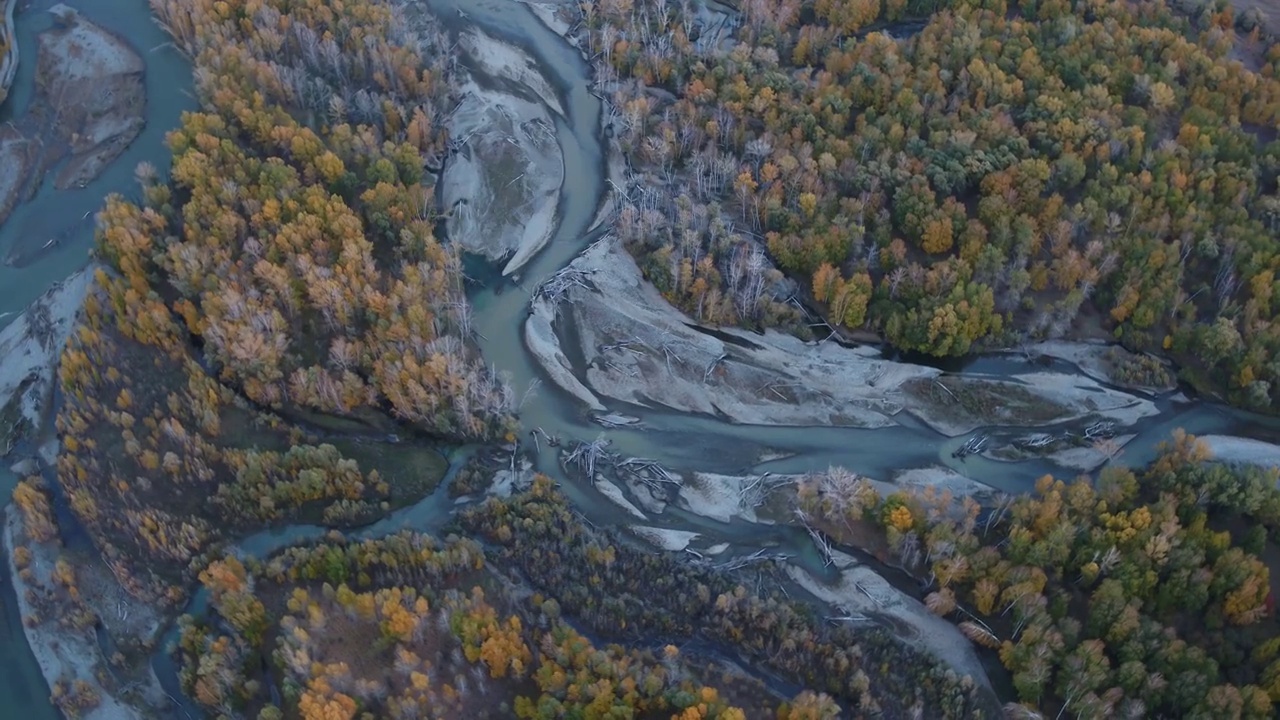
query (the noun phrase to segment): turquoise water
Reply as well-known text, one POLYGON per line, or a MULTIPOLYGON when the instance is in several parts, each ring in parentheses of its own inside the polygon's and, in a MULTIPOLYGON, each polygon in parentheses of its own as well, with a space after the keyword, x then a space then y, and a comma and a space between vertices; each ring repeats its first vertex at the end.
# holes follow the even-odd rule
MULTIPOLYGON (((164 143, 165 134, 177 125, 182 111, 195 108, 194 100, 183 91, 191 85, 190 65, 168 43, 167 37, 153 22, 146 0, 71 0, 65 3, 78 9, 87 18, 127 39, 147 62, 147 124, 139 137, 100 177, 85 187, 58 191, 52 187, 53 172, 31 202, 18 206, 0 228, 0 257, 6 256, 14 247, 39 248, 50 237, 74 227, 68 237, 22 269, 0 265, 0 315, 19 312, 35 298, 86 263, 93 243, 92 224, 83 217, 100 209, 104 197, 111 193, 135 194, 137 185, 132 176, 137 165, 145 159, 162 168, 168 155, 164 143)), ((22 53, 18 73, 8 99, 0 109, 0 124, 21 117, 33 97, 37 34, 53 25, 47 9, 56 3, 49 0, 34 0, 15 14, 16 33, 22 53)), ((14 315, 0 316, 0 328, 13 321, 14 315)))
MULTIPOLYGON (((146 0, 70 0, 64 4, 77 8, 85 17, 127 39, 147 62, 147 123, 139 138, 97 179, 83 188, 56 191, 50 179, 31 201, 17 207, 0 229, 0 258, 5 256, 20 242, 22 247, 39 247, 49 237, 73 228, 64 241, 21 269, 0 265, 0 328, 8 324, 27 305, 54 284, 85 265, 93 242, 92 223, 83 217, 98 211, 106 194, 135 192, 134 167, 144 159, 162 168, 167 155, 163 136, 178 124, 181 112, 196 107, 193 99, 181 90, 191 85, 190 65, 176 51, 165 45, 167 38, 152 20, 146 0)), ((56 720, 60 715, 49 702, 49 691, 25 639, 6 562, 0 570, 0 665, 4 670, 0 683, 0 717, 27 720, 56 720)), ((21 118, 33 96, 37 34, 51 26, 50 0, 36 0, 16 10, 15 28, 22 53, 18 73, 8 99, 0 109, 0 123, 21 118)), ((0 496, 6 504, 17 479, 6 469, 0 469, 0 496)))
MULTIPOLYGON (((537 426, 568 441, 594 439, 602 430, 583 415, 580 407, 554 388, 524 349, 520 337, 530 289, 573 259, 587 243, 585 235, 603 192, 599 102, 587 91, 587 66, 579 55, 535 19, 523 4, 506 0, 428 0, 431 6, 454 23, 464 7, 471 21, 528 49, 560 93, 567 115, 556 119, 556 134, 564 152, 566 170, 557 231, 549 246, 524 269, 522 284, 481 290, 474 294, 475 321, 487 357, 511 377, 520 396, 536 380, 544 383, 520 410, 526 430, 537 426)), ((959 465, 949 454, 958 442, 919 427, 861 430, 842 428, 780 428, 732 425, 711 418, 611 404, 615 410, 642 416, 650 430, 622 429, 607 433, 619 452, 656 459, 673 468, 739 472, 802 472, 839 464, 878 478, 898 468, 945 464, 1005 490, 1026 490, 1038 475, 1055 469, 1046 462, 1002 463, 975 458, 959 465), (760 452, 781 449, 796 453, 785 459, 757 465, 760 452)), ((71 1, 89 18, 127 37, 148 61, 148 123, 142 135, 104 175, 86 188, 59 192, 45 186, 32 203, 19 207, 0 230, 0 258, 19 241, 28 244, 77 226, 66 241, 22 270, 0 266, 0 313, 19 311, 51 285, 85 264, 93 235, 81 218, 99 208, 104 195, 112 192, 135 193, 134 168, 143 159, 163 168, 163 136, 195 102, 183 90, 190 87, 190 69, 151 20, 145 0, 71 1)), ((7 675, 0 683, 0 716, 37 720, 58 716, 48 702, 48 692, 23 637, 7 576, 0 591, 5 620, 0 630, 0 658, 7 675)), ((1208 405, 1176 407, 1165 400, 1159 417, 1142 423, 1122 461, 1141 465, 1175 426, 1203 433, 1237 431, 1246 420, 1243 415, 1208 405)), ((755 548, 767 535, 803 559, 817 560, 812 545, 802 532, 720 523, 672 511, 652 523, 697 531, 755 548)), ((25 54, 10 100, 0 111, 0 123, 11 119, 31 101, 36 33, 49 26, 49 0, 36 0, 17 19, 17 32, 25 54)), ((381 533, 404 527, 423 529, 438 526, 452 507, 442 491, 364 532, 381 533)), ((565 491, 592 521, 603 526, 623 525, 628 518, 589 485, 561 477, 565 491)), ((255 556, 322 533, 319 528, 301 526, 252 536, 239 543, 242 550, 255 556)), ((1026 369, 1011 360, 968 369, 1001 374, 1026 369)), ((159 655, 155 666, 167 687, 173 689, 172 666, 159 655)), ((544 453, 538 468, 556 477, 562 476, 551 453, 544 453)), ((7 498, 16 479, 0 469, 0 498, 7 498)), ((0 328, 13 319, 0 316, 0 328)))

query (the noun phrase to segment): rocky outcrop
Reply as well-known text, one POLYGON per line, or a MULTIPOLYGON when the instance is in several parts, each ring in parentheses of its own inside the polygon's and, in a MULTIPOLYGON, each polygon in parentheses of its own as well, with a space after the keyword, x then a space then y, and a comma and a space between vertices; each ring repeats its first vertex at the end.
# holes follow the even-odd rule
MULTIPOLYGON (((53 185, 59 189, 82 185, 95 178, 133 142, 143 128, 146 102, 143 61, 137 52, 118 36, 86 19, 64 4, 50 9, 56 18, 55 26, 38 37, 35 98, 25 115, 10 127, 0 132, 0 166, 7 170, 0 174, 0 223, 7 217, 13 207, 42 182, 45 172, 59 165, 53 185)), ((12 253, 6 264, 19 264, 12 253)), ((44 242, 45 238, 34 238, 31 242, 44 242)))

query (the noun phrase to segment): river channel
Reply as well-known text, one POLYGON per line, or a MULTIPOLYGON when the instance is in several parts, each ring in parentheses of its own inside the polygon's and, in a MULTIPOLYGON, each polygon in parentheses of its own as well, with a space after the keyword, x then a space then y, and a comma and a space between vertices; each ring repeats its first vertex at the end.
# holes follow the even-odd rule
MULTIPOLYGON (((477 339, 486 358, 508 376, 519 397, 535 386, 519 410, 525 432, 536 427, 567 442, 593 440, 603 432, 618 453, 655 460, 674 470, 701 470, 737 474, 766 471, 790 474, 840 465, 872 477, 885 478, 898 469, 945 465, 1001 490, 1026 491, 1040 474, 1076 475, 1047 461, 1000 462, 972 456, 962 463, 951 456, 963 438, 947 438, 918 423, 872 430, 826 427, 775 427, 736 425, 712 418, 605 401, 610 410, 642 418, 643 428, 601 429, 580 404, 555 386, 525 349, 521 337, 532 294, 543 281, 569 263, 596 238, 590 228, 605 198, 605 163, 600 100, 589 92, 590 69, 580 53, 517 0, 426 0, 452 31, 473 23, 489 35, 525 49, 557 91, 564 114, 553 114, 565 168, 556 229, 550 243, 521 270, 518 281, 491 271, 471 294, 477 339), (760 463, 760 457, 784 457, 760 463)), ((48 223, 76 218, 99 207, 108 192, 131 192, 133 167, 143 159, 165 168, 164 132, 177 125, 180 111, 191 108, 189 67, 165 43, 167 38, 152 24, 145 0, 101 0, 83 7, 85 15, 125 36, 148 60, 147 129, 122 158, 86 188, 61 192, 44 187, 33 202, 20 206, 0 230, 0 255, 12 244, 19 233, 55 231, 48 223)), ((1197 434, 1220 433, 1275 439, 1277 423, 1218 405, 1155 397, 1160 414, 1124 431, 1137 434, 1118 461, 1133 465, 1145 464, 1175 427, 1197 434)), ((3 578, 0 660, 8 672, 0 685, 0 709, 31 720, 56 717, 40 674, 25 643, 8 578, 3 578)), ((726 524, 671 509, 648 524, 695 531, 748 552, 765 544, 780 544, 804 565, 821 565, 804 531, 737 522, 726 524)), ((56 251, 22 271, 0 267, 0 312, 21 309, 37 295, 82 265, 93 235, 87 226, 56 251)), ((562 487, 590 520, 600 526, 620 526, 630 518, 589 484, 564 475, 553 452, 544 450, 535 461, 537 469, 561 480, 562 487)), ((359 532, 370 538, 405 528, 430 531, 445 523, 454 505, 445 492, 446 481, 436 493, 359 532)), ((320 537, 321 527, 296 526, 256 534, 236 544, 241 553, 261 557, 289 544, 320 537)), ((1011 356, 974 358, 959 372, 998 377, 1032 370, 1031 361, 1011 356)), ((18 36, 24 48, 35 48, 35 34, 49 25, 46 0, 37 0, 18 17, 18 36)), ((0 122, 19 112, 31 95, 34 58, 26 56, 0 122)), ((162 650, 153 663, 166 690, 179 697, 173 665, 162 650)), ((474 448, 460 448, 451 455, 451 473, 457 471, 474 448)), ((0 491, 7 498, 15 478, 0 469, 0 491)), ((201 612, 205 598, 198 593, 187 610, 201 612)), ((186 702, 175 718, 199 711, 186 702)))

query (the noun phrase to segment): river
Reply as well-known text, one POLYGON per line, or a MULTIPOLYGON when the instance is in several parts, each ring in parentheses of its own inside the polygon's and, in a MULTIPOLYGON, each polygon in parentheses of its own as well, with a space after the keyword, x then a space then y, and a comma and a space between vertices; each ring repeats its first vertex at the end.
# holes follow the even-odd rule
MULTIPOLYGON (((519 411, 526 432, 535 427, 568 441, 591 440, 604 432, 617 452, 656 460, 673 469, 742 473, 767 470, 785 474, 842 465, 869 476, 887 478, 893 470, 941 464, 1002 490, 1025 491, 1040 474, 1075 475, 1044 460, 1000 462, 972 456, 962 463, 950 454, 964 439, 947 438, 917 423, 876 430, 823 427, 775 427, 734 425, 712 418, 605 401, 611 410, 643 418, 644 428, 601 430, 578 403, 553 385, 523 346, 522 330, 532 292, 545 280, 574 259, 595 237, 588 230, 603 202, 605 165, 600 101, 589 92, 589 68, 580 54, 516 0, 426 0, 451 29, 472 22, 490 35, 522 47, 534 58, 558 92, 565 114, 554 118, 565 167, 556 231, 550 243, 523 268, 518 281, 500 277, 495 270, 472 295, 475 329, 485 357, 509 377, 519 396, 538 383, 519 411), (764 463, 756 462, 765 452, 787 456, 764 463)), ((180 89, 190 87, 190 72, 151 21, 145 0, 102 0, 82 7, 87 16, 127 37, 148 59, 147 129, 119 161, 85 189, 57 192, 44 187, 33 202, 20 206, 0 230, 0 256, 21 232, 54 232, 100 206, 104 194, 133 191, 132 169, 141 159, 164 165, 163 135, 193 103, 180 89)), ((1125 431, 1137 433, 1119 460, 1132 466, 1146 463, 1175 427, 1194 433, 1243 434, 1266 438, 1276 433, 1277 422, 1209 403, 1176 403, 1166 395, 1156 399, 1161 414, 1125 431)), ((0 684, 0 706, 17 716, 38 720, 57 716, 23 637, 6 577, 0 601, 5 611, 0 631, 0 656, 9 677, 0 684)), ((719 522, 670 509, 649 524, 698 531, 711 539, 749 548, 775 542, 795 554, 799 563, 814 568, 822 565, 805 533, 795 528, 719 522)), ((81 266, 92 240, 88 226, 51 253, 23 271, 0 266, 0 312, 20 309, 51 285, 81 266)), ((619 526, 630 518, 589 484, 565 477, 553 452, 544 452, 536 459, 537 469, 561 480, 565 492, 596 525, 619 526)), ((447 520, 453 505, 445 493, 446 482, 431 496, 359 532, 369 538, 404 528, 431 531, 447 520)), ((260 557, 288 544, 318 537, 324 530, 313 525, 258 533, 236 544, 242 552, 260 557)), ((17 30, 23 48, 35 48, 35 34, 49 25, 46 0, 39 0, 18 16, 17 30)), ((962 372, 1001 376, 1040 368, 1010 356, 972 359, 962 372)), ((19 111, 31 97, 34 59, 25 56, 10 100, 0 112, 0 123, 19 111)), ((167 690, 177 695, 174 668, 163 652, 153 662, 167 690)), ((473 449, 464 447, 451 456, 451 472, 456 472, 473 449)), ((7 499, 15 478, 0 469, 0 490, 7 499)), ((205 599, 197 593, 188 609, 199 612, 205 599)))

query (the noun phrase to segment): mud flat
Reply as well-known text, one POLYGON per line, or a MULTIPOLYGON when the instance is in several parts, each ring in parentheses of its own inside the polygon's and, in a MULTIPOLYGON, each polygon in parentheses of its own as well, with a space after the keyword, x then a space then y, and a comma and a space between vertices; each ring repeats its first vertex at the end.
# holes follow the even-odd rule
MULTIPOLYGON (((24 116, 0 133, 0 167, 6 168, 0 179, 0 222, 41 183, 46 172, 57 167, 54 185, 58 190, 83 185, 95 178, 138 137, 145 123, 146 101, 143 60, 129 44, 109 31, 80 16, 74 9, 58 4, 49 10, 56 16, 55 27, 38 35, 35 97, 24 116)), ((47 245, 48 237, 22 237, 4 260, 6 264, 24 266, 47 245)))
POLYGON ((58 360, 82 310, 85 298, 92 283, 95 267, 91 266, 60 282, 35 301, 26 311, 0 333, 0 457, 6 456, 16 442, 45 425, 46 414, 50 411, 58 360))
POLYGON ((446 226, 450 238, 466 249, 494 260, 509 258, 503 274, 515 273, 548 243, 557 225, 556 210, 564 177, 564 161, 555 137, 552 114, 564 115, 558 98, 531 58, 522 51, 475 29, 462 34, 458 44, 474 66, 460 87, 463 98, 447 124, 457 146, 446 162, 442 177, 442 198, 449 213, 446 226))

